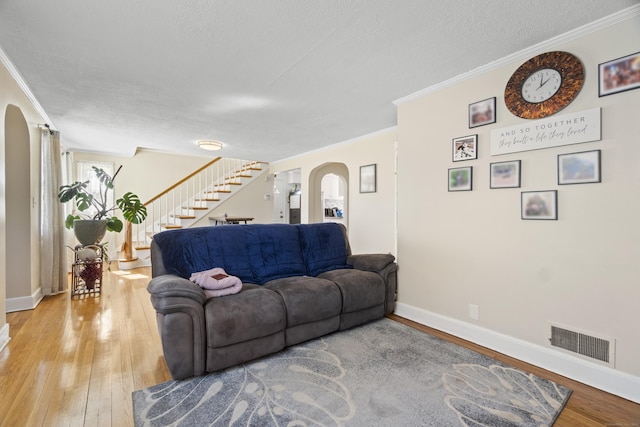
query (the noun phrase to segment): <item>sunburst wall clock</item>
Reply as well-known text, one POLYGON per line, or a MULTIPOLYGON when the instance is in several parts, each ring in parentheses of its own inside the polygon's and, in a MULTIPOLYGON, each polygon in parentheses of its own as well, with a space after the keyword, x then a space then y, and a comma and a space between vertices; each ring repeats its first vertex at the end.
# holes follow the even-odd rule
POLYGON ((537 55, 524 63, 512 74, 505 88, 505 103, 507 107, 514 115, 526 119, 537 119, 547 117, 556 113, 564 108, 574 100, 582 88, 584 81, 584 67, 580 60, 575 56, 567 52, 559 51, 554 51, 537 55))

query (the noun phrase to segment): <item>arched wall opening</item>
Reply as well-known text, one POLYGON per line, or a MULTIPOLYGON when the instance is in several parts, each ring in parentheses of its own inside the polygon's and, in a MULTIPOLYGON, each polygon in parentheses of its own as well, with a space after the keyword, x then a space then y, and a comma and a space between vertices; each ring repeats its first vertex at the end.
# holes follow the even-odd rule
POLYGON ((5 138, 4 145, 4 167, 5 173, 4 182, 5 221, 6 265, 5 274, 7 299, 31 296, 31 216, 30 165, 30 138, 28 124, 20 108, 14 105, 8 105, 5 112, 4 131, 5 138))
POLYGON ((323 164, 313 169, 309 175, 309 216, 308 214, 309 223, 317 223, 325 221, 325 206, 323 198, 322 183, 324 177, 329 174, 337 175, 343 182, 343 206, 344 218, 341 222, 348 228, 349 212, 348 204, 349 198, 348 190, 349 186, 349 172, 347 166, 342 163, 332 162, 323 164))

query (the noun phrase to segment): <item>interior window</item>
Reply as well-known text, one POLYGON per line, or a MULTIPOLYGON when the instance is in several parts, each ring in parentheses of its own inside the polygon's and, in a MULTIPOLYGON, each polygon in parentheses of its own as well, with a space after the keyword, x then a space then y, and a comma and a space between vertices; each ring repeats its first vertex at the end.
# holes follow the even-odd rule
MULTIPOLYGON (((113 177, 115 167, 113 163, 107 162, 102 162, 82 160, 77 162, 77 181, 85 181, 89 180, 88 190, 95 198, 99 199, 104 196, 100 194, 100 184, 92 167, 94 166, 102 169, 111 176, 113 177)), ((107 206, 114 206, 114 191, 109 191, 107 195, 107 206)), ((89 215, 95 215, 96 209, 92 207, 83 212, 89 215)))

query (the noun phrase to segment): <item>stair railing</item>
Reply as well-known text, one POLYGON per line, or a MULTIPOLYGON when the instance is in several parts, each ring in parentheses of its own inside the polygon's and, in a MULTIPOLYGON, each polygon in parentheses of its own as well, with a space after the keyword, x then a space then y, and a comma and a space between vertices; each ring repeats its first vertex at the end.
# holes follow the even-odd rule
POLYGON ((251 178, 252 171, 261 170, 261 162, 217 157, 203 166, 171 186, 145 203, 147 210, 147 217, 143 223, 135 225, 132 245, 137 248, 148 247, 154 234, 171 228, 181 228, 190 220, 197 220, 196 211, 211 210, 231 193, 233 186, 242 184, 242 177, 251 178))

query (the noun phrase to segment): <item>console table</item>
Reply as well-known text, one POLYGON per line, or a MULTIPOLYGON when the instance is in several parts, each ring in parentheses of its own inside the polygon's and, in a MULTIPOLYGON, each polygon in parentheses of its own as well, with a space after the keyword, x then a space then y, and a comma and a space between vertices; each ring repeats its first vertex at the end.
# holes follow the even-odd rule
POLYGON ((245 225, 246 224, 254 219, 253 217, 226 216, 223 216, 219 217, 209 217, 210 221, 214 221, 215 225, 222 224, 240 224, 242 221, 245 225))

